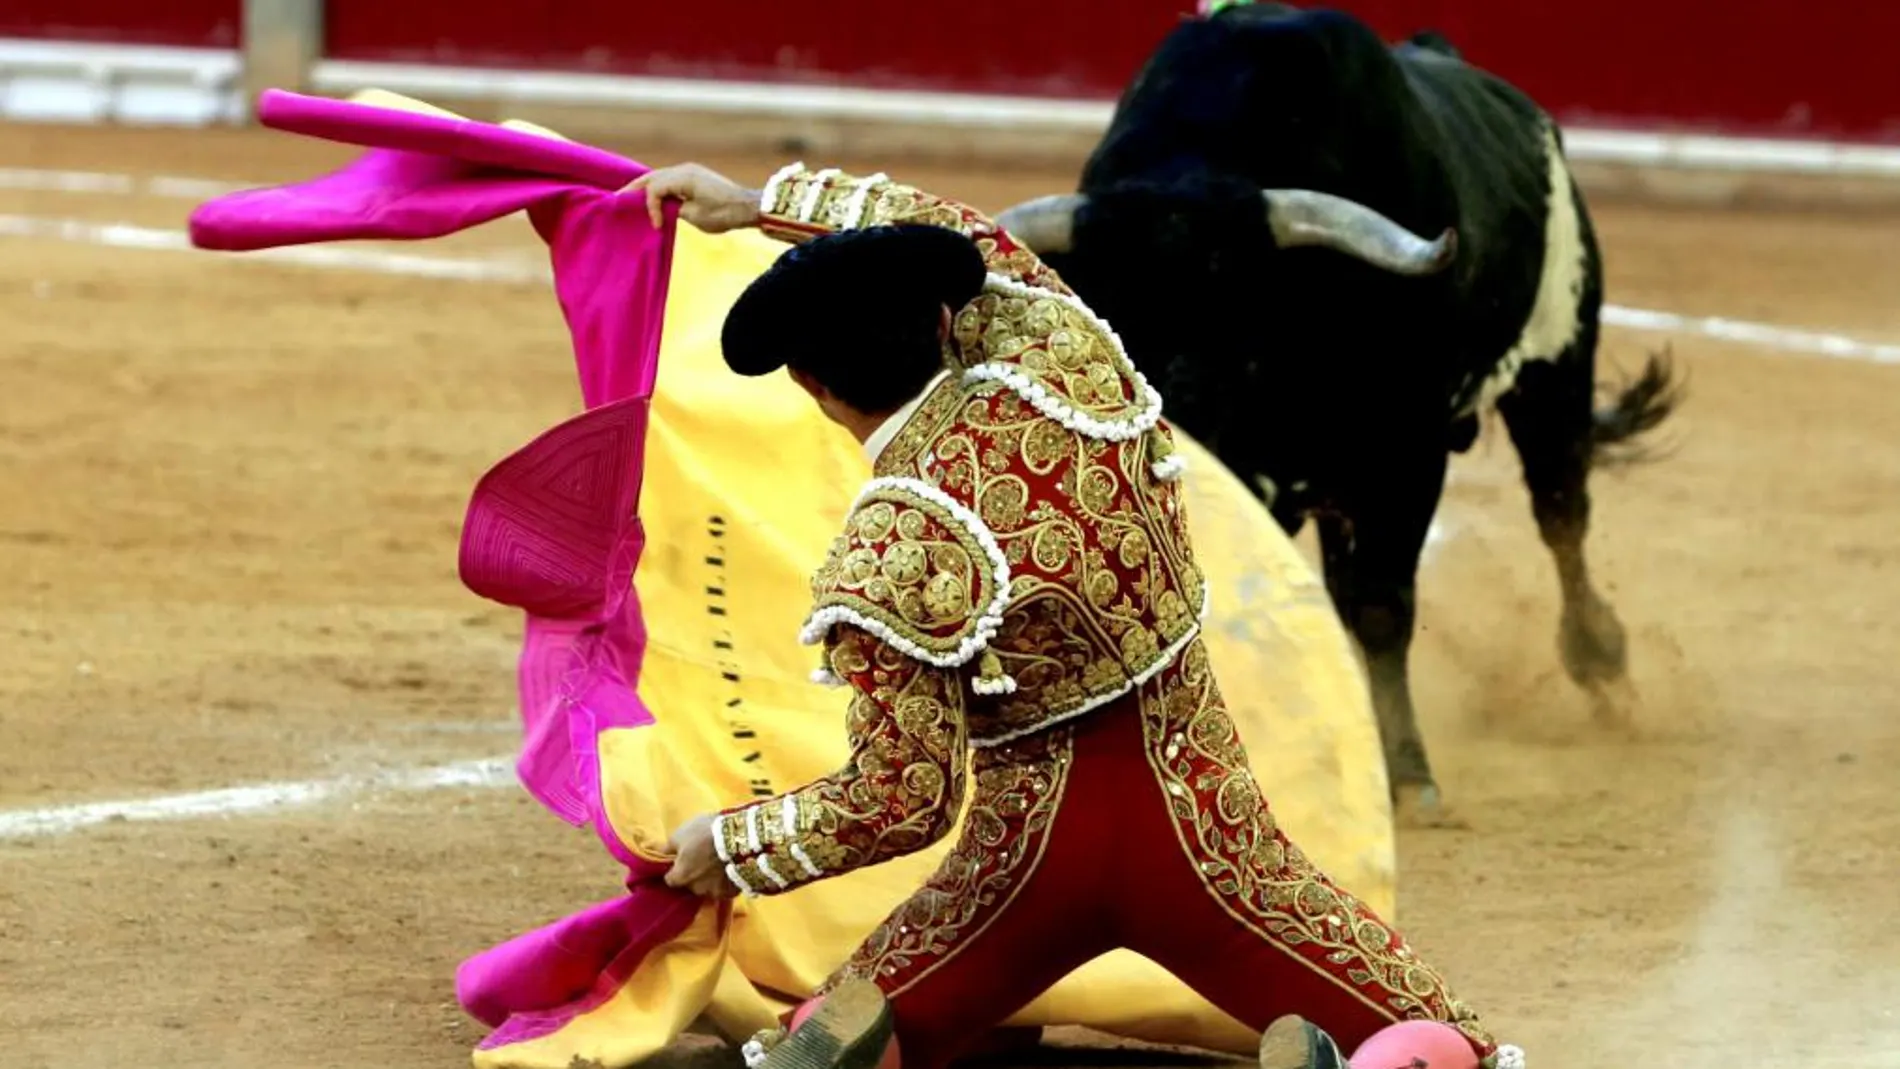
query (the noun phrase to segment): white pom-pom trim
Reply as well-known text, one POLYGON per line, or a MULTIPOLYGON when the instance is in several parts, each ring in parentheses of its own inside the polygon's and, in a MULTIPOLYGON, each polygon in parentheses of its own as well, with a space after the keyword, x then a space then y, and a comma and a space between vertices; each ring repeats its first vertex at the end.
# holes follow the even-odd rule
POLYGON ((747 898, 757 898, 757 891, 741 876, 737 863, 726 865, 725 871, 728 878, 747 898))
POLYGON ((759 1069, 764 1065, 768 1053, 763 1043, 755 1039, 743 1044, 741 1049, 747 1069, 759 1069))
POLYGON ((800 641, 806 645, 817 645, 835 624, 847 622, 862 628, 908 657, 942 668, 960 667, 977 656, 1000 629, 1008 602, 1011 575, 1007 559, 994 536, 975 513, 938 488, 915 478, 901 477, 879 477, 868 482, 850 509, 854 512, 868 497, 882 490, 897 489, 916 495, 942 508, 975 539, 991 563, 996 590, 990 602, 980 614, 971 633, 950 653, 935 653, 902 636, 885 623, 842 605, 827 605, 813 612, 801 630, 800 641))
POLYGON ((979 695, 989 696, 1011 694, 1017 691, 1018 685, 1012 676, 1005 675, 997 679, 978 678, 971 683, 972 691, 979 695))
POLYGON ((728 817, 724 814, 716 815, 712 824, 711 833, 716 853, 720 862, 728 864, 732 861, 724 833, 728 817))
POLYGON ((756 864, 760 871, 777 887, 782 890, 786 889, 790 886, 788 881, 777 873, 771 865, 771 858, 767 856, 761 856, 756 859, 756 864))
POLYGON ((1524 1050, 1516 1045, 1499 1045, 1496 1055, 1496 1069, 1526 1069, 1526 1058, 1524 1050))
POLYGON ((843 229, 854 229, 859 227, 875 185, 888 181, 889 176, 882 171, 860 181, 845 206, 843 219, 841 225, 843 229))
POLYGON ((779 188, 793 176, 804 170, 805 164, 801 161, 786 165, 776 172, 768 181, 764 187, 761 195, 760 208, 761 213, 771 214, 776 211, 779 188))
POLYGON ((846 686, 847 682, 827 667, 822 667, 810 673, 810 681, 821 686, 834 688, 846 686))
POLYGON ((797 217, 799 221, 808 223, 812 222, 820 201, 831 180, 842 174, 838 168, 826 168, 819 171, 812 177, 797 217))
POLYGON ((1185 472, 1187 468, 1187 463, 1185 458, 1179 454, 1174 454, 1151 464, 1151 471, 1156 479, 1163 482, 1172 482, 1178 480, 1185 472))
POLYGON ((1097 440, 1126 441, 1144 434, 1159 422, 1163 404, 1161 396, 1127 357, 1125 346, 1109 325, 1080 301, 1068 295, 1022 283, 991 272, 986 283, 986 290, 1032 299, 1046 299, 1062 303, 1098 330, 1108 343, 1119 370, 1133 382, 1140 411, 1129 421, 1110 423, 1087 415, 1055 396, 1013 364, 991 361, 967 369, 962 378, 966 386, 986 381, 1001 382, 1043 414, 1075 432, 1097 440))

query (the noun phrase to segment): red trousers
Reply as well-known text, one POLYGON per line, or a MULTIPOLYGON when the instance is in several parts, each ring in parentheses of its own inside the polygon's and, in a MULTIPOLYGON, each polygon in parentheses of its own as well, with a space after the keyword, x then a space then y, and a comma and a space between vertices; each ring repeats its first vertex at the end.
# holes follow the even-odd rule
POLYGON ((1126 948, 1149 958, 1247 1026, 1262 1029, 1280 1014, 1298 1013, 1328 1031, 1347 1052, 1390 1023, 1408 1019, 1438 1020, 1457 1026, 1488 1065, 1497 1049, 1471 1012, 1389 926, 1319 873, 1274 825, 1197 641, 1162 675, 1115 703, 1006 747, 978 751, 976 788, 962 836, 935 876, 886 920, 840 972, 876 981, 892 1001, 907 1069, 932 1069, 955 1058, 1070 972, 1111 949, 1126 948))

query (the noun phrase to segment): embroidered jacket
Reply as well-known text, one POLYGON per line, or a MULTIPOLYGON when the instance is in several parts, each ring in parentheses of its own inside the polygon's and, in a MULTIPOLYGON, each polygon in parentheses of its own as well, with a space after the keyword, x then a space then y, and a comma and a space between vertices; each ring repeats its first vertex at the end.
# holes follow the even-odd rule
POLYGON ((1161 399, 1129 361, 1118 338, 1040 260, 977 211, 874 175, 864 179, 795 165, 779 172, 764 189, 762 230, 793 244, 832 230, 897 223, 925 223, 953 228, 974 238, 991 271, 983 291, 953 318, 952 374, 930 392, 884 452, 813 583, 814 606, 801 638, 825 649, 820 678, 851 687, 851 760, 841 772, 783 796, 720 814, 713 833, 729 876, 747 893, 768 894, 925 848, 949 832, 962 805, 968 748, 1002 745, 1110 703, 1161 672, 1199 633, 1207 591, 1189 546, 1171 434, 1160 420, 1161 399))

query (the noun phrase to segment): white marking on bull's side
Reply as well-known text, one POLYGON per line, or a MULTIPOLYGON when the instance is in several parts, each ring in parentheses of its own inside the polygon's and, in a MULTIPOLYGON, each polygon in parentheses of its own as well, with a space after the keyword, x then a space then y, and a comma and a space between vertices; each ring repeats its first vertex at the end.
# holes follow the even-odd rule
POLYGON ((1437 556, 1441 548, 1459 532, 1459 525, 1446 516, 1440 515, 1431 522, 1421 548, 1419 560, 1420 565, 1428 564, 1437 556))
POLYGON ((459 787, 496 788, 514 784, 513 758, 488 759, 322 780, 272 783, 135 800, 77 804, 25 810, 0 811, 0 840, 61 834, 109 822, 181 820, 311 805, 324 801, 384 791, 415 792, 459 787))
POLYGON ((1527 360, 1555 360, 1574 342, 1580 330, 1579 308, 1585 275, 1586 251, 1571 176, 1555 130, 1545 129, 1548 186, 1543 266, 1533 307, 1516 342, 1486 380, 1473 402, 1460 412, 1461 416, 1486 409, 1513 386, 1517 375, 1527 360))

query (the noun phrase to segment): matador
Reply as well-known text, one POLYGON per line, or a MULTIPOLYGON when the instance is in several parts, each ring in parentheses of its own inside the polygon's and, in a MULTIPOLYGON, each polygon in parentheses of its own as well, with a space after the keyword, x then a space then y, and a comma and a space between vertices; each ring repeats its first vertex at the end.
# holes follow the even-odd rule
POLYGON ((822 650, 817 678, 848 690, 849 761, 836 773, 783 795, 696 818, 674 833, 670 883, 708 896, 775 895, 928 847, 963 826, 937 873, 878 927, 786 1027, 751 1039, 746 1058, 760 1069, 934 1069, 948 1063, 1078 966, 1119 947, 1148 957, 1262 1036, 1262 1069, 1518 1069, 1523 1052, 1500 1044, 1402 935, 1316 868, 1276 824, 1228 714, 1200 634, 1210 592, 1195 558, 1163 403, 1108 326, 1026 247, 978 211, 887 178, 786 166, 755 192, 691 163, 637 179, 653 213, 675 198, 685 220, 711 233, 751 226, 793 245, 736 300, 722 329, 723 356, 740 376, 787 373, 864 446, 874 468, 816 576, 803 641, 822 650))

